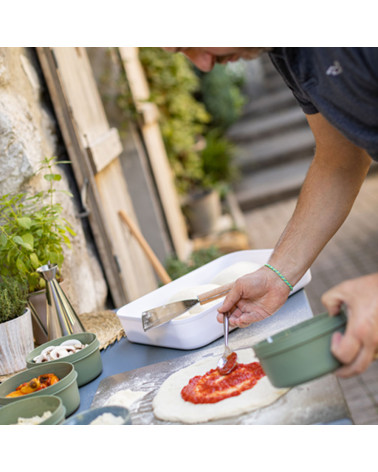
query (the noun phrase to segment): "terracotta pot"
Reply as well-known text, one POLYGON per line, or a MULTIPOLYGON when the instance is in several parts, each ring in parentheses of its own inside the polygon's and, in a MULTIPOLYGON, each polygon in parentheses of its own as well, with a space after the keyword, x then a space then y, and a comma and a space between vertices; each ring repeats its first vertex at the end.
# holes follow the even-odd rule
POLYGON ((22 315, 12 320, 0 324, 0 356, 1 360, 0 365, 0 375, 5 375, 20 371, 26 368, 26 355, 34 349, 33 333, 30 308, 26 308, 25 313, 22 315))

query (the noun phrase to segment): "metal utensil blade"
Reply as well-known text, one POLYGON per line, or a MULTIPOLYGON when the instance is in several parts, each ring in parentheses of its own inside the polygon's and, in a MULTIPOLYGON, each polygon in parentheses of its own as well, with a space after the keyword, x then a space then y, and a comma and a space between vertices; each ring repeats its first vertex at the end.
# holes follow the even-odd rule
POLYGON ((196 305, 200 301, 197 299, 189 299, 170 303, 159 307, 153 308, 142 313, 142 323, 144 331, 146 331, 150 329, 161 325, 181 315, 196 305))

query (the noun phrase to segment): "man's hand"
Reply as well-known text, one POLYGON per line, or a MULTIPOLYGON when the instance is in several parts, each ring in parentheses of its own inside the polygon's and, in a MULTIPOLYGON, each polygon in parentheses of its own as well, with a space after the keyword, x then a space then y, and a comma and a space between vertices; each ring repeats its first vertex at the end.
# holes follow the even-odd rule
POLYGON ((219 322, 223 322, 223 313, 231 312, 229 320, 230 326, 236 326, 242 328, 248 327, 251 323, 262 320, 275 313, 286 301, 290 292, 289 287, 273 272, 269 268, 263 267, 256 271, 237 279, 233 287, 226 297, 222 306, 218 309, 219 313, 217 317, 219 322))
POLYGON ((370 275, 354 279, 348 280, 332 288, 323 295, 322 300, 330 315, 336 315, 340 310, 343 303, 347 306, 348 314, 347 328, 343 336, 341 333, 334 333, 331 344, 331 352, 345 365, 336 371, 336 375, 340 377, 350 377, 365 371, 373 359, 375 352, 378 348, 378 273, 370 275))

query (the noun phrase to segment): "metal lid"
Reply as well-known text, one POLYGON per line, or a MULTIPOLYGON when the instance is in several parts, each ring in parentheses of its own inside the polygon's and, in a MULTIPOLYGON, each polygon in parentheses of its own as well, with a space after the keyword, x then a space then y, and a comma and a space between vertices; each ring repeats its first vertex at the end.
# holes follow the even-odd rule
POLYGON ((336 316, 330 316, 326 313, 317 315, 312 318, 265 339, 252 347, 258 357, 268 357, 298 346, 316 338, 345 327, 347 319, 346 314, 342 311, 336 316))

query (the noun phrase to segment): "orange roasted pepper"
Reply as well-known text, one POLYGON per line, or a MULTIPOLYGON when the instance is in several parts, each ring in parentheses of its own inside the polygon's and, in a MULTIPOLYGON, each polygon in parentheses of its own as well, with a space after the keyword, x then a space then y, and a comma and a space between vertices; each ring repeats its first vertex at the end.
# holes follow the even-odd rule
POLYGON ((31 393, 38 391, 56 383, 60 380, 55 374, 41 374, 38 378, 34 378, 29 381, 22 384, 16 388, 16 390, 5 396, 10 398, 22 396, 31 393))
POLYGON ((44 375, 40 375, 38 378, 41 383, 41 388, 45 388, 58 382, 59 380, 59 378, 54 374, 42 374, 44 375))

